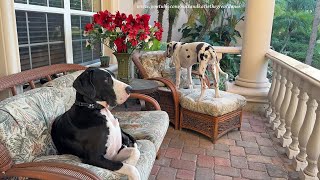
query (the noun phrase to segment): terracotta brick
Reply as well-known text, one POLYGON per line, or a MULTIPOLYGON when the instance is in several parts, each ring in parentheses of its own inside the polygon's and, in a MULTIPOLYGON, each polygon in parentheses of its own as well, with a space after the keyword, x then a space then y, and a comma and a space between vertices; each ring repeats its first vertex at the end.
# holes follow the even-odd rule
POLYGON ((199 140, 195 140, 189 139, 191 140, 188 139, 184 141, 184 146, 197 147, 199 147, 199 140))
POLYGON ((202 155, 199 155, 197 161, 197 167, 202 167, 213 168, 214 166, 214 157, 202 155))
POLYGON ((267 171, 270 176, 272 177, 279 178, 283 178, 287 177, 287 173, 285 169, 283 167, 275 165, 270 164, 266 164, 267 171))
POLYGON ((251 162, 255 162, 266 163, 272 163, 272 161, 270 157, 263 156, 257 155, 247 155, 247 160, 251 162))
POLYGON ((263 121, 259 120, 254 118, 254 119, 249 120, 250 125, 255 126, 265 126, 263 121))
POLYGON ((243 141, 252 142, 256 143, 256 137, 254 136, 246 135, 242 135, 242 139, 243 141))
POLYGON ((174 139, 172 139, 168 145, 168 147, 182 149, 184 145, 184 141, 179 140, 181 139, 176 138, 174 139))
POLYGON ((177 171, 178 170, 173 168, 167 167, 161 167, 156 178, 158 180, 175 180, 177 171))
POLYGON ((245 154, 246 156, 245 151, 243 147, 233 146, 228 147, 230 148, 230 155, 239 156, 245 156, 245 154))
POLYGON ((233 178, 233 180, 248 180, 250 179, 244 178, 233 178))
POLYGON ((156 176, 154 175, 150 175, 148 178, 148 180, 155 180, 156 178, 156 176))
POLYGON ((243 169, 247 169, 248 167, 247 161, 245 157, 231 156, 231 166, 237 168, 243 169))
POLYGON ((188 153, 190 153, 200 155, 205 155, 205 149, 196 147, 189 147, 187 146, 183 148, 183 152, 188 153))
POLYGON ((197 168, 196 171, 196 178, 194 179, 199 180, 213 180, 214 178, 214 171, 212 169, 208 168, 197 168))
POLYGON ((254 148, 258 148, 258 144, 254 142, 244 141, 236 141, 237 146, 245 147, 248 148, 246 147, 254 148))
MULTIPOLYGON (((276 165, 282 166, 284 162, 283 163, 282 158, 276 157, 271 157, 272 162, 275 166, 276 165)), ((291 159, 290 162, 288 163, 291 163, 291 159)), ((287 156, 286 159, 288 159, 287 156)))
POLYGON ((250 124, 247 122, 243 122, 241 128, 242 133, 244 131, 249 131, 249 132, 253 131, 250 124))
POLYGON ((229 145, 230 146, 235 145, 235 140, 229 139, 221 139, 221 138, 217 140, 216 143, 217 144, 222 144, 229 145))
POLYGON ((270 147, 260 146, 260 151, 262 155, 272 157, 276 157, 277 155, 277 153, 273 147, 270 147))
POLYGON ((168 146, 171 140, 171 138, 164 138, 164 139, 160 147, 162 149, 166 149, 168 146))
POLYGON ((251 154, 252 155, 260 155, 260 150, 257 148, 245 148, 245 151, 247 155, 251 154))
POLYGON ((225 144, 215 144, 214 147, 214 149, 218 150, 227 151, 228 153, 229 149, 229 146, 225 144))
POLYGON ((255 132, 261 133, 265 133, 266 131, 265 127, 263 126, 255 126, 251 125, 252 130, 255 132))
POLYGON ((232 167, 219 166, 215 166, 214 171, 215 169, 215 174, 226 175, 224 176, 240 177, 240 170, 232 167))
POLYGON ((261 180, 265 180, 270 179, 270 178, 266 172, 257 171, 245 169, 242 169, 241 171, 242 177, 244 177, 250 179, 261 180))
POLYGON ((160 169, 160 166, 156 165, 154 165, 152 169, 150 174, 153 175, 157 175, 160 169))
POLYGON ((167 148, 165 155, 165 157, 170 158, 176 159, 180 159, 182 153, 182 149, 172 148, 167 148))
POLYGON ((214 179, 217 180, 232 180, 232 177, 228 176, 225 176, 216 174, 214 179))
POLYGON ((205 153, 209 156, 219 157, 226 158, 230 158, 229 152, 224 151, 220 150, 215 150, 216 149, 212 150, 207 150, 207 153, 205 153))
POLYGON ((171 163, 171 159, 167 158, 162 156, 163 157, 159 157, 161 158, 157 160, 156 159, 155 164, 163 167, 169 167, 171 163))
POLYGON ((231 167, 231 164, 230 159, 223 158, 217 157, 215 157, 215 165, 218 166, 224 166, 231 167))
POLYGON ((181 158, 179 159, 184 160, 196 162, 197 158, 197 155, 196 154, 186 153, 182 153, 181 158))
POLYGON ((206 139, 200 139, 199 143, 199 147, 202 148, 209 149, 213 149, 214 145, 215 144, 211 143, 213 142, 206 139))
POLYGON ((271 146, 272 148, 273 144, 273 143, 270 139, 266 138, 258 137, 260 138, 256 138, 257 142, 260 146, 271 146))
POLYGON ((176 178, 181 179, 193 180, 195 176, 195 171, 183 170, 179 169, 177 172, 176 178))
POLYGON ((240 131, 231 131, 227 134, 229 139, 238 140, 242 140, 240 131))
POLYGON ((173 159, 171 162, 171 163, 170 167, 178 169, 181 169, 193 171, 196 169, 196 164, 195 162, 182 160, 173 159))
POLYGON ((248 162, 248 168, 251 170, 259 171, 266 172, 266 169, 265 164, 262 163, 248 162))

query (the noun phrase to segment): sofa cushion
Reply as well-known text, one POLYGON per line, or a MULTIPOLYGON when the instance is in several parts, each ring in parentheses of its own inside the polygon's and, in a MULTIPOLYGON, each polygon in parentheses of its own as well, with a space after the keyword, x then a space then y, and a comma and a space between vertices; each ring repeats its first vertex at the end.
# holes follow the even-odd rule
MULTIPOLYGON (((121 175, 112 171, 98 167, 82 163, 81 164, 81 160, 77 157, 72 155, 56 155, 52 156, 46 156, 35 158, 34 158, 33 162, 62 162, 79 166, 83 167, 90 170, 103 179, 117 180, 120 179, 127 179, 126 175, 121 175)), ((140 157, 136 167, 140 174, 142 180, 147 180, 151 171, 152 167, 156 157, 156 151, 154 146, 153 143, 147 140, 138 140, 137 142, 139 150, 140 150, 140 157)))
POLYGON ((156 151, 158 151, 166 133, 169 125, 169 118, 167 113, 163 111, 140 111, 134 112, 130 111, 132 112, 115 112, 114 114, 119 120, 120 125, 123 130, 133 136, 134 138, 139 139, 145 139, 149 140, 154 143, 155 147, 156 147, 156 151))
POLYGON ((67 109, 65 102, 69 99, 68 95, 59 90, 52 88, 37 88, 16 96, 4 100, 0 102, 0 140, 6 147, 9 151, 11 156, 15 162, 29 162, 36 157, 46 155, 56 154, 56 150, 51 139, 50 130, 51 124, 55 118, 65 112, 67 109))
POLYGON ((221 91, 220 92, 221 97, 219 98, 215 98, 215 90, 213 89, 207 89, 203 98, 203 100, 199 101, 195 101, 199 98, 201 91, 200 89, 191 89, 193 90, 185 89, 180 89, 179 93, 180 99, 180 105, 184 108, 192 111, 201 113, 213 116, 220 116, 236 110, 245 106, 246 102, 246 98, 240 95, 221 91))

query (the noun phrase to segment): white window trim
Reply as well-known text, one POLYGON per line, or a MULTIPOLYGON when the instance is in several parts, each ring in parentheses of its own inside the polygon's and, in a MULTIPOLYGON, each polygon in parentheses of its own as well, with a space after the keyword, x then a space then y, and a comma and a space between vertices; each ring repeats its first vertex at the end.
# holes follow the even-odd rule
MULTIPOLYGON (((64 0, 64 8, 60 8, 44 6, 26 4, 18 3, 14 3, 14 6, 15 10, 30 11, 40 12, 51 13, 64 14, 64 27, 65 45, 66 59, 66 63, 70 64, 74 63, 73 58, 72 37, 71 16, 72 15, 88 16, 92 16, 96 12, 90 12, 70 9, 70 0, 64 0)), ((92 8, 94 8, 93 5, 93 0, 92 3, 92 8)), ((102 7, 102 2, 101 4, 101 9, 102 7)), ((28 1, 27 3, 29 3, 29 0, 28 1)), ((82 0, 81 3, 82 5, 82 0)))

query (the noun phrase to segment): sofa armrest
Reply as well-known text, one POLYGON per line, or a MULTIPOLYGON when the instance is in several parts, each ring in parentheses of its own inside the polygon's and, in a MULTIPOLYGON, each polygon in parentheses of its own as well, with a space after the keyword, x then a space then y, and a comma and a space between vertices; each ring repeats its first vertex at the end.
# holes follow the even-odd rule
POLYGON ((131 93, 129 98, 141 99, 152 104, 156 110, 161 110, 159 103, 153 98, 149 96, 142 94, 135 93, 131 93))
POLYGON ((0 177, 24 177, 40 179, 53 180, 59 179, 62 180, 68 180, 72 179, 77 180, 83 179, 94 180, 101 180, 101 178, 87 169, 73 165, 64 163, 50 162, 32 162, 28 163, 23 163, 14 165, 8 170, 0 175, 0 177))

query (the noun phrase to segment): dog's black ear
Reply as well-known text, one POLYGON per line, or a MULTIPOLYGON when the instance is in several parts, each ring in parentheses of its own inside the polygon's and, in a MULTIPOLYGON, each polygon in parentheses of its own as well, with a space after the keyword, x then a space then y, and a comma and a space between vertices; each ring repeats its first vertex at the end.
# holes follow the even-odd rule
POLYGON ((76 90, 76 91, 82 95, 87 97, 91 99, 94 99, 96 95, 96 92, 95 87, 92 81, 92 77, 95 70, 95 68, 87 68, 82 74, 77 77, 73 84, 73 86, 76 90))

